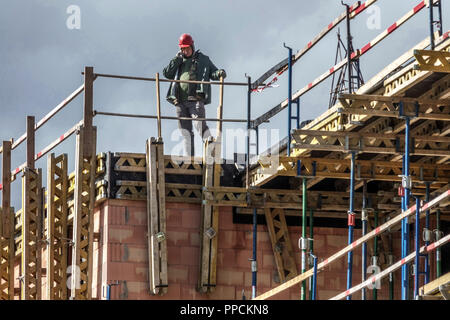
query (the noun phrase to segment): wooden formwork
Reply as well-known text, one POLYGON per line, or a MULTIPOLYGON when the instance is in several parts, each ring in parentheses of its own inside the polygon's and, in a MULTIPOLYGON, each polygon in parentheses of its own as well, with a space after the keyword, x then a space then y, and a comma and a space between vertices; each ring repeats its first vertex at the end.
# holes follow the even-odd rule
POLYGON ((146 150, 147 150, 146 161, 147 185, 147 214, 148 236, 149 275, 150 287, 150 293, 163 295, 168 292, 167 255, 166 226, 165 191, 164 160, 164 146, 161 140, 156 141, 153 137, 147 141, 146 150))
POLYGON ((67 162, 67 155, 63 154, 57 157, 53 153, 48 156, 47 167, 48 171, 47 176, 47 206, 46 237, 47 247, 46 253, 47 257, 46 264, 47 279, 46 296, 47 300, 67 300, 67 276, 68 254, 68 248, 70 243, 68 237, 68 205, 67 201, 68 187, 67 162))
POLYGON ((93 223, 93 213, 95 198, 95 180, 96 162, 95 151, 96 129, 90 131, 91 136, 88 136, 89 132, 85 127, 82 127, 77 134, 75 172, 74 209, 73 221, 72 256, 71 273, 70 278, 71 284, 70 291, 71 289, 70 299, 90 299, 92 288, 92 265, 93 223), (93 148, 90 151, 86 146, 93 148))

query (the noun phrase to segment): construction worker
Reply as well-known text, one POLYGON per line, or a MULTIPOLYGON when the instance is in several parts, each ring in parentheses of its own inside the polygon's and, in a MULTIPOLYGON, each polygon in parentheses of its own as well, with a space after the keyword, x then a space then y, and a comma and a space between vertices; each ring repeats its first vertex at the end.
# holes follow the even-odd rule
MULTIPOLYGON (((199 50, 195 51, 194 42, 192 38, 189 34, 182 34, 179 39, 179 46, 180 50, 163 71, 164 76, 169 79, 206 81, 215 80, 226 77, 225 71, 216 67, 207 56, 200 52, 199 50)), ((167 93, 167 100, 176 107, 177 117, 199 118, 205 118, 205 106, 211 102, 211 88, 209 84, 197 84, 172 82, 167 93)), ((179 119, 178 126, 181 131, 184 141, 185 152, 190 156, 194 156, 194 134, 191 120, 183 120, 179 119)), ((206 121, 195 121, 194 125, 196 129, 201 135, 204 141, 211 136, 206 121)))

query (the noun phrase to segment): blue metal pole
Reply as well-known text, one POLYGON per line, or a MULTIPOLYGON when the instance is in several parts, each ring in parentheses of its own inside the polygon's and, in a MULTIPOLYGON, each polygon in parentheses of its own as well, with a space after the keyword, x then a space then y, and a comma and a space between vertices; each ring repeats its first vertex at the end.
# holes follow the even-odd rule
POLYGON ((287 48, 289 53, 288 62, 288 131, 287 152, 287 156, 290 156, 291 148, 291 134, 292 126, 291 122, 292 112, 292 48, 289 47, 284 44, 283 44, 285 48, 287 48))
MULTIPOLYGON (((354 204, 354 191, 355 169, 355 152, 351 151, 351 168, 350 191, 350 202, 348 216, 348 244, 351 244, 353 241, 353 230, 355 225, 354 204)), ((348 254, 347 282, 347 290, 352 287, 352 271, 353 257, 353 253, 351 250, 348 254)), ((351 294, 346 299, 351 301, 351 294)))
POLYGON ((314 264, 313 268, 313 272, 312 289, 312 295, 311 300, 316 300, 317 279, 317 257, 311 253, 311 257, 313 257, 313 264, 314 264))
POLYGON ((106 300, 110 300, 110 295, 111 285, 107 285, 106 298, 106 300))
MULTIPOLYGON (((367 213, 367 203, 366 199, 367 195, 367 184, 365 180, 364 179, 363 190, 362 215, 362 236, 366 235, 367 233, 367 218, 368 220, 367 213)), ((367 244, 365 241, 362 245, 362 279, 363 283, 366 280, 367 276, 367 244)), ((366 300, 366 290, 364 287, 362 290, 361 298, 362 300, 366 300)))
MULTIPOLYGON (((251 264, 252 276, 252 298, 256 298, 257 286, 257 210, 255 207, 253 210, 253 252, 251 264)), ((246 180, 247 191, 250 186, 249 174, 250 162, 250 131, 251 127, 250 123, 251 115, 251 77, 247 76, 248 83, 247 104, 247 141, 246 150, 247 154, 246 161, 246 180)))
MULTIPOLYGON (((410 117, 405 117, 406 126, 405 129, 405 144, 404 167, 404 178, 405 183, 404 188, 403 209, 404 211, 408 209, 409 203, 410 189, 409 170, 410 136, 410 117)), ((409 251, 409 229, 408 218, 404 218, 402 221, 402 258, 404 258, 408 255, 409 251)), ((409 300, 409 278, 408 265, 406 264, 402 266, 402 300, 409 300)))
POLYGON ((430 2, 429 5, 429 22, 430 34, 430 38, 431 50, 433 50, 435 49, 434 32, 434 18, 433 11, 434 9, 433 2, 430 2))
POLYGON ((252 268, 252 298, 255 298, 257 293, 256 291, 257 289, 257 263, 256 265, 257 259, 257 210, 255 207, 253 210, 253 247, 252 268))
MULTIPOLYGON (((429 278, 430 274, 429 269, 429 253, 425 254, 425 284, 429 283, 429 278)), ((426 213, 425 223, 425 227, 428 233, 430 226, 430 210, 427 210, 426 213)), ((425 201, 428 203, 430 200, 430 183, 426 181, 426 192, 425 201)), ((429 241, 425 241, 425 245, 427 246, 430 244, 429 241)))

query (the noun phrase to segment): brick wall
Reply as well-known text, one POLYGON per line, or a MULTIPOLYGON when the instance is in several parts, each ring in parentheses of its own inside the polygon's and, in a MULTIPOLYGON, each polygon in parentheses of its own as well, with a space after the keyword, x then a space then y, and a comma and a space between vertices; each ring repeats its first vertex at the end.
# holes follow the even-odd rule
MULTIPOLYGON (((199 269, 200 237, 199 231, 201 210, 200 205, 184 203, 166 203, 167 215, 168 273, 169 284, 168 293, 162 296, 149 295, 148 276, 147 223, 146 201, 117 200, 113 199, 105 202, 95 210, 94 230, 101 233, 100 242, 94 246, 94 282, 96 287, 93 292, 95 298, 106 299, 105 285, 118 282, 111 290, 111 299, 242 299, 243 289, 248 300, 251 296, 251 272, 249 259, 252 255, 252 225, 233 224, 231 208, 220 208, 218 240, 217 285, 215 292, 209 295, 201 294, 196 290, 199 269)), ((275 262, 266 226, 259 226, 257 251, 258 267, 258 295, 279 285, 275 262)), ((333 263, 320 273, 317 281, 318 299, 327 299, 346 290, 347 256, 333 263)), ((321 261, 346 246, 348 239, 348 230, 344 228, 314 228, 314 251, 321 261)), ((297 244, 302 227, 289 227, 292 242, 295 253, 298 271, 301 271, 300 252, 297 244)), ((353 285, 361 281, 361 248, 354 251, 353 270, 353 285)), ((277 295, 273 299, 300 299, 300 285, 296 286, 277 295)), ((388 285, 385 279, 382 283, 382 290, 378 290, 378 299, 388 299, 388 285)), ((395 273, 396 285, 396 299, 399 299, 400 271, 395 273)), ((355 239, 361 236, 361 230, 355 230, 355 239)), ((394 244, 397 251, 400 241, 395 240, 394 244)), ((360 293, 354 295, 352 299, 360 299, 360 293)), ((372 290, 368 294, 368 299, 372 299, 372 290)))

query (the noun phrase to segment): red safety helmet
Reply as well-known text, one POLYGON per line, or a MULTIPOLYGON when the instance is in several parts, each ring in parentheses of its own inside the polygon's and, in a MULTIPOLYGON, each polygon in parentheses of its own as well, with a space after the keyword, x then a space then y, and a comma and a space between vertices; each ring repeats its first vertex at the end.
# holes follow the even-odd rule
POLYGON ((181 35, 179 39, 179 46, 180 48, 184 48, 192 46, 194 43, 192 37, 188 34, 185 33, 181 35))

